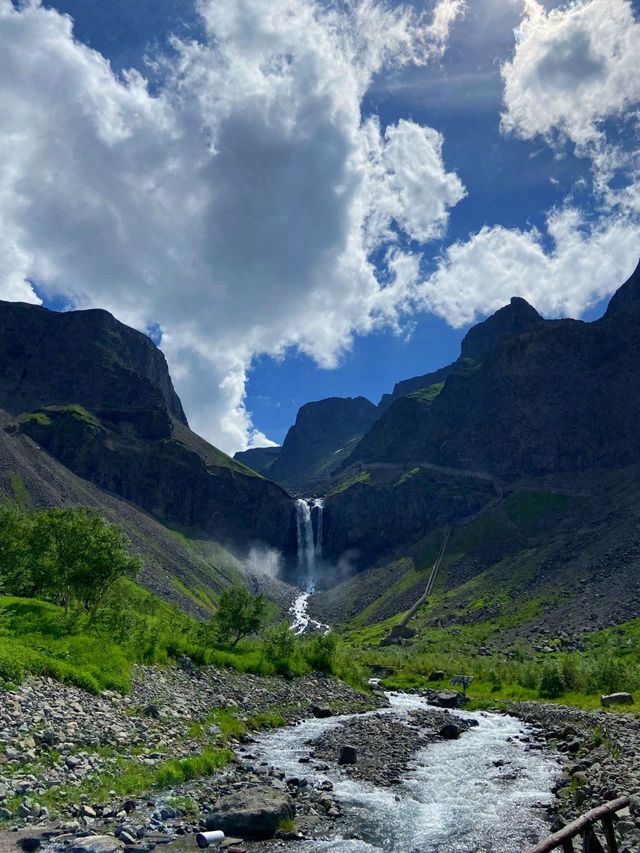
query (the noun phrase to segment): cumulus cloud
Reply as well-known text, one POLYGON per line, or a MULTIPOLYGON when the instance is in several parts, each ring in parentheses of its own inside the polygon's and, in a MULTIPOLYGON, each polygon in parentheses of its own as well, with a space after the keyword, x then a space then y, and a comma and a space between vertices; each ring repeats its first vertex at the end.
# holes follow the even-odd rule
POLYGON ((0 0, 0 253, 0 297, 37 301, 32 281, 47 295, 64 294, 76 307, 103 306, 139 329, 157 325, 177 386, 194 427, 227 451, 269 440, 254 430, 244 404, 245 377, 255 353, 278 355, 293 345, 326 366, 333 366, 356 332, 366 332, 379 323, 394 323, 415 298, 419 281, 418 262, 398 248, 399 236, 425 241, 443 234, 449 209, 465 194, 460 181, 444 167, 439 133, 406 121, 382 131, 375 120, 361 121, 361 103, 373 76, 386 67, 428 62, 442 53, 450 27, 464 6, 455 0, 439 0, 429 15, 369 0, 324 5, 312 0, 198 0, 206 37, 202 42, 174 42, 175 56, 156 59, 160 84, 152 91, 139 72, 116 76, 103 56, 74 39, 71 19, 33 0, 17 9, 10 0, 0 0), (385 258, 380 272, 371 261, 374 251, 385 258))
MULTIPOLYGON (((580 156, 590 159, 592 170, 591 196, 584 203, 584 210, 574 205, 571 194, 562 205, 548 213, 543 233, 535 228, 509 229, 501 226, 485 227, 465 241, 456 242, 442 255, 435 273, 426 281, 422 290, 423 305, 455 326, 468 324, 500 308, 515 294, 524 297, 547 316, 579 316, 590 306, 616 289, 634 269, 639 255, 640 163, 637 142, 639 125, 640 77, 637 72, 637 45, 640 40, 640 29, 629 0, 578 0, 549 11, 537 0, 525 0, 522 23, 517 32, 513 58, 502 66, 504 85, 503 132, 526 140, 543 139, 559 153, 567 143, 580 156), (625 174, 622 185, 614 189, 612 178, 625 174), (624 131, 630 129, 629 139, 624 139, 624 131)), ((583 200, 586 181, 579 179, 583 200)))
POLYGON ((552 144, 571 143, 578 156, 588 157, 592 162, 595 192, 609 208, 618 207, 640 213, 640 149, 637 143, 640 127, 640 75, 637 70, 637 46, 640 41, 640 23, 636 20, 631 0, 583 0, 546 12, 537 0, 527 0, 522 23, 516 34, 516 47, 512 61, 503 65, 504 97, 503 129, 524 139, 542 136, 552 144), (625 175, 625 186, 619 187, 612 182, 625 175))
POLYGON ((503 65, 505 111, 502 120, 503 128, 526 138, 542 135, 549 137, 556 131, 581 147, 602 138, 602 121, 618 115, 640 100, 640 76, 637 72, 637 46, 640 39, 640 26, 635 19, 630 0, 583 0, 548 12, 535 0, 527 0, 524 19, 517 33, 516 49, 512 61, 503 65))
POLYGON ((548 216, 546 235, 534 229, 527 230, 507 229, 501 226, 484 228, 467 241, 455 243, 449 248, 438 269, 425 286, 423 295, 425 306, 455 326, 466 325, 506 304, 514 294, 526 299, 545 315, 552 317, 565 316, 578 317, 591 305, 611 293, 631 274, 638 260, 638 229, 626 216, 615 216, 595 226, 589 226, 576 208, 564 208, 548 216), (545 250, 545 238, 552 241, 552 250, 545 250))

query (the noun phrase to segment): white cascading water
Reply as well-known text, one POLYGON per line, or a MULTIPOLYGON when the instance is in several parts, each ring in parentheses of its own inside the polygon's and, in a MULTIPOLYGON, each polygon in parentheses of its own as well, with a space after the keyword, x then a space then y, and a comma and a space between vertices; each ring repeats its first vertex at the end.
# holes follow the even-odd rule
POLYGON ((320 499, 316 499, 311 502, 304 499, 296 499, 297 541, 297 558, 298 578, 303 590, 295 599, 290 610, 292 617, 292 629, 298 636, 311 628, 327 633, 329 628, 316 620, 312 619, 308 613, 308 598, 315 590, 317 568, 322 556, 323 516, 324 502, 320 499), (316 519, 315 532, 313 521, 314 514, 316 519))
MULTIPOLYGON (((319 773, 304 771, 316 783, 328 778, 333 784, 335 795, 345 809, 345 816, 323 840, 300 842, 295 848, 302 853, 511 853, 522 850, 549 834, 544 808, 554 800, 551 790, 560 770, 556 757, 542 750, 527 750, 528 728, 516 718, 499 714, 450 712, 454 715, 474 719, 479 723, 457 740, 437 742, 418 753, 402 784, 391 788, 381 788, 350 778, 338 766, 319 773)), ((296 726, 257 736, 257 750, 259 757, 287 775, 300 776, 300 757, 309 755, 309 741, 338 726, 347 718, 335 717, 330 719, 310 719, 296 726)), ((397 715, 399 722, 415 708, 426 708, 426 702, 416 695, 390 695, 391 707, 378 713, 397 715)))

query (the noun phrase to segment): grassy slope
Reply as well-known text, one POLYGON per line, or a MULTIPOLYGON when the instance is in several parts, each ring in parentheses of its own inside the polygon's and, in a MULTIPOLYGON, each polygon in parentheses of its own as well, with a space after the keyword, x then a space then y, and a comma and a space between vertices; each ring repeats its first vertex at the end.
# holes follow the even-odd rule
MULTIPOLYGON (((413 548, 411 554, 365 572, 330 593, 344 601, 353 618, 342 630, 356 658, 365 664, 392 668, 395 673, 384 682, 388 687, 426 687, 428 674, 439 668, 448 674, 469 673, 476 678, 470 693, 481 702, 494 703, 501 699, 540 699, 540 681, 544 667, 556 666, 563 675, 567 687, 558 701, 586 707, 598 707, 601 693, 619 690, 635 691, 640 701, 640 618, 621 625, 585 633, 583 652, 570 652, 572 635, 582 633, 572 626, 586 620, 590 601, 605 600, 609 606, 622 598, 614 591, 607 597, 613 583, 630 586, 637 567, 632 552, 624 569, 606 559, 607 549, 618 544, 621 530, 633 529, 624 517, 613 523, 605 536, 582 539, 582 530, 589 530, 619 492, 627 509, 638 504, 628 502, 629 495, 618 482, 595 498, 532 490, 508 494, 499 506, 469 524, 455 530, 433 595, 411 624, 418 636, 404 646, 378 647, 409 606, 410 599, 423 589, 442 534, 435 534, 413 548), (572 614, 575 623, 563 624, 556 614, 572 614)), ((620 611, 611 608, 609 625, 622 621, 620 611)), ((598 616, 594 627, 607 623, 607 607, 598 616)))
POLYGON ((119 525, 131 540, 134 550, 142 557, 144 564, 140 582, 158 595, 196 617, 205 617, 209 614, 220 590, 242 577, 242 567, 236 559, 215 542, 208 540, 196 541, 166 527, 133 505, 100 489, 72 473, 24 436, 7 434, 3 429, 4 423, 0 412, 0 499, 16 499, 35 510, 56 506, 83 506, 98 509, 106 519, 119 525))

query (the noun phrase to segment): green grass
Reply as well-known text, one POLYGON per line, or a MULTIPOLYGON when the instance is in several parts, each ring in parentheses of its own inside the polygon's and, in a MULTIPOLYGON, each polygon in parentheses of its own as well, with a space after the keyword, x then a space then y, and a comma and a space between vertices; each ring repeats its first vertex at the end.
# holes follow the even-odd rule
POLYGON ((339 485, 328 494, 333 495, 337 495, 346 491, 355 485, 360 484, 371 484, 371 473, 365 470, 360 472, 339 485))
POLYGON ((565 495, 537 492, 516 492, 507 496, 503 503, 503 509, 508 518, 514 523, 521 526, 525 526, 534 522, 544 514, 564 509, 569 502, 569 498, 565 495))
POLYGON ((408 396, 423 402, 431 403, 441 392, 444 386, 444 382, 436 383, 428 387, 411 393, 408 396))

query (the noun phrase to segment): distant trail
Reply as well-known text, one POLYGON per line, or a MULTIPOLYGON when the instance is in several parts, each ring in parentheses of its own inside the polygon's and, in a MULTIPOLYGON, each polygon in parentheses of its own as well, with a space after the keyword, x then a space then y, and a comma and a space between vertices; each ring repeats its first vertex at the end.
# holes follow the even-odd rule
POLYGON ((444 538, 439 552, 435 562, 428 582, 424 592, 421 597, 417 600, 399 624, 401 628, 406 627, 409 622, 420 608, 426 601, 431 593, 447 548, 451 533, 451 527, 446 529, 444 538))

